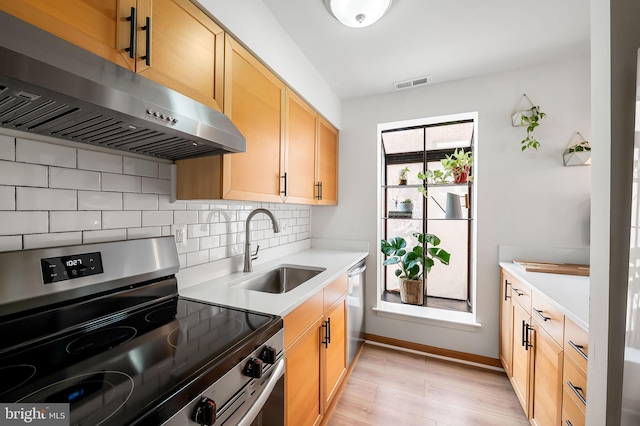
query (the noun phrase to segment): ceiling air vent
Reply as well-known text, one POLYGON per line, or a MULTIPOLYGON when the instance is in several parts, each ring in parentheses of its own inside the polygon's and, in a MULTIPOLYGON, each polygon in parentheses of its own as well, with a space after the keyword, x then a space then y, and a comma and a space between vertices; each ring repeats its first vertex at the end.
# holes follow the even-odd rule
POLYGON ((403 90, 415 87, 422 85, 427 84, 430 78, 430 75, 415 78, 408 80, 398 82, 394 82, 394 87, 396 91, 403 90))

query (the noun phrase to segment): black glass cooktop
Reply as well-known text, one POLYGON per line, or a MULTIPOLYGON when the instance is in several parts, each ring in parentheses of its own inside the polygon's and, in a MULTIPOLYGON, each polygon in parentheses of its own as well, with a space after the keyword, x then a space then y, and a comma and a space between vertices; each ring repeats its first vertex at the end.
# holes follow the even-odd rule
MULTIPOLYGON (((169 405, 176 406, 184 405, 255 349, 263 332, 274 327, 282 328, 282 321, 277 317, 219 306, 174 297, 161 303, 155 303, 134 311, 121 311, 60 335, 26 343, 0 353, 0 402, 70 403, 72 425, 103 425, 158 424, 163 418, 163 411, 171 412, 169 405)), ((51 328, 51 324, 42 324, 45 329, 51 328)), ((40 333, 24 330, 29 335, 40 333)))

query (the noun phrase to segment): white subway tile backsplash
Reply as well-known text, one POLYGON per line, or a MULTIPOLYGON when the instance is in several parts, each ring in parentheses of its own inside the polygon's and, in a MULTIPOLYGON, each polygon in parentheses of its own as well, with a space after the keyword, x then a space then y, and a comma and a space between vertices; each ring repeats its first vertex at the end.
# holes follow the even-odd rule
POLYGON ((127 229, 111 229, 109 230, 83 231, 83 244, 126 240, 127 238, 127 229))
POLYGON ((186 210, 187 205, 183 202, 177 202, 171 203, 169 195, 158 195, 159 203, 159 210, 186 210))
POLYGON ((209 236, 209 224, 199 224, 195 225, 188 225, 187 228, 187 238, 197 238, 207 236, 209 236))
POLYGON ((52 188, 59 188, 85 190, 100 190, 101 184, 101 176, 99 172, 88 171, 64 168, 50 167, 49 170, 50 175, 49 186, 52 188))
POLYGON ((77 210, 77 192, 73 190, 66 190, 42 188, 16 187, 16 200, 17 210, 77 210))
POLYGON ((0 135, 0 160, 15 161, 15 138, 3 135, 0 135))
POLYGON ((102 152, 83 150, 81 148, 78 152, 78 169, 91 170, 96 171, 118 173, 122 173, 123 169, 123 157, 121 156, 102 152))
POLYGON ((120 192, 141 193, 141 177, 107 173, 102 173, 102 190, 106 191, 120 192))
POLYGON ((156 178, 158 177, 159 164, 157 162, 135 158, 128 157, 124 157, 123 164, 123 173, 129 175, 144 176, 156 178))
POLYGON ((128 228, 141 227, 141 211, 102 211, 102 229, 128 228))
POLYGON ((12 186, 0 186, 0 210, 15 210, 16 208, 15 195, 16 189, 12 186))
POLYGON ((158 195, 154 194, 144 194, 124 193, 124 210, 158 210, 159 204, 158 199, 158 195))
POLYGON ((24 235, 24 249, 29 249, 64 246, 82 244, 82 232, 63 232, 59 233, 24 235))
POLYGON ((187 254, 187 267, 193 266, 209 262, 209 250, 204 250, 188 253, 187 254))
POLYGON ((49 214, 45 212, 4 211, 0 211, 0 235, 13 235, 32 234, 45 233, 49 232, 49 214))
POLYGON ((0 185, 32 186, 35 187, 48 187, 48 167, 46 166, 12 162, 8 161, 0 161, 0 185))
POLYGON ((83 230, 96 230, 101 228, 101 213, 98 211, 90 211, 66 212, 55 211, 50 213, 50 232, 63 232, 83 230))
POLYGON ((198 224, 198 211, 174 211, 174 224, 198 224))
POLYGON ((87 191, 78 191, 78 210, 122 210, 123 206, 123 194, 113 192, 87 191))
POLYGON ((0 236, 0 252, 8 251, 21 250, 22 248, 22 236, 0 236))
POLYGON ((127 230, 127 239, 136 239, 145 238, 158 237, 162 236, 162 227, 143 227, 141 228, 131 228, 127 230))
POLYGON ((76 168, 76 149, 64 146, 30 140, 26 139, 16 138, 16 161, 22 162, 71 168, 76 168))
POLYGON ((165 194, 170 194, 171 186, 171 180, 142 177, 142 193, 165 194))
POLYGON ((84 244, 171 235, 171 224, 187 224, 186 246, 178 249, 180 263, 182 268, 242 254, 244 250, 245 222, 251 210, 261 207, 271 209, 284 227, 282 234, 274 234, 270 220, 262 214, 252 221, 253 251, 258 243, 262 249, 285 244, 309 237, 310 211, 309 206, 268 203, 224 201, 183 201, 171 203, 169 195, 172 171, 175 165, 114 154, 74 148, 0 135, 0 251, 77 244, 84 244))
POLYGON ((156 226, 169 225, 173 224, 173 216, 172 212, 168 211, 142 211, 142 226, 156 226))

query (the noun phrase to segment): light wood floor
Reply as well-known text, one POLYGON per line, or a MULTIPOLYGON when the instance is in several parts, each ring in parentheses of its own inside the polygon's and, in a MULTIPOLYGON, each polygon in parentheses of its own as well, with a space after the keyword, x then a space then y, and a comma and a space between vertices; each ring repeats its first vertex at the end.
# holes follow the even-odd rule
POLYGON ((520 405, 508 379, 504 373, 473 367, 415 354, 398 351, 372 345, 365 345, 331 417, 328 426, 392 425, 439 426, 465 426, 470 425, 505 426, 530 425, 520 405))

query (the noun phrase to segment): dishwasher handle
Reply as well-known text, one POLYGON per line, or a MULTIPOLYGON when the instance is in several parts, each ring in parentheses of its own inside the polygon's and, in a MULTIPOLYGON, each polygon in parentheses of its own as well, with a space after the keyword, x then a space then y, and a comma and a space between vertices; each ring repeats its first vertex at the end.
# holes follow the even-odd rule
POLYGON ((358 264, 348 271, 348 278, 351 278, 362 273, 366 270, 366 263, 364 260, 358 264))

